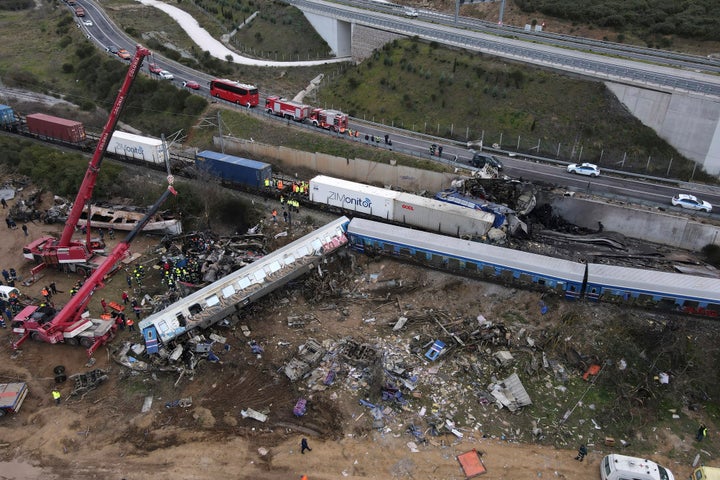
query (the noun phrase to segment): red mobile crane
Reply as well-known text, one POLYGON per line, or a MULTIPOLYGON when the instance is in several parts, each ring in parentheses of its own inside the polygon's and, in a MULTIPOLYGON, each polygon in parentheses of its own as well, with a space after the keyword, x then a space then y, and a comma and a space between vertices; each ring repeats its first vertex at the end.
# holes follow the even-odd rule
POLYGON ((50 306, 29 306, 20 311, 13 321, 13 332, 20 335, 12 344, 13 349, 17 349, 28 338, 49 343, 66 343, 72 345, 80 344, 87 349, 88 356, 92 355, 95 350, 113 338, 117 328, 115 321, 111 319, 91 319, 86 309, 96 289, 103 286, 103 279, 126 254, 132 241, 155 214, 170 194, 175 195, 172 176, 168 175, 168 188, 150 209, 145 216, 135 227, 113 250, 103 263, 98 267, 66 305, 59 312, 50 306))
MULTIPOLYGON (((34 260, 40 264, 31 270, 35 274, 49 265, 66 266, 71 270, 86 273, 96 269, 103 261, 105 257, 96 255, 91 241, 89 227, 86 241, 73 241, 72 237, 84 208, 89 204, 103 158, 125 102, 130 88, 140 70, 144 58, 152 53, 140 45, 136 45, 136 51, 107 121, 103 129, 93 156, 90 162, 61 236, 59 240, 50 236, 40 237, 22 248, 25 259, 34 260)), ((98 247, 102 248, 101 243, 98 247)))

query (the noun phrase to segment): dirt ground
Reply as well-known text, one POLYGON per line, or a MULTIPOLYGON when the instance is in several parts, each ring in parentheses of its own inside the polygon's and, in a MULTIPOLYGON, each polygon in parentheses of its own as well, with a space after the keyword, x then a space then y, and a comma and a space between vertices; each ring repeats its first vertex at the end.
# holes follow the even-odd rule
MULTIPOLYGON (((519 310, 532 311, 542 299, 540 294, 453 276, 384 259, 353 258, 333 259, 353 275, 320 279, 303 280, 246 309, 246 316, 238 322, 248 324, 252 339, 265 349, 261 356, 251 353, 246 339, 237 327, 217 331, 228 338, 219 363, 200 363, 193 377, 158 371, 139 375, 110 360, 110 351, 127 341, 140 342, 139 332, 122 331, 109 347, 99 348, 91 365, 82 347, 26 342, 17 353, 10 348, 11 330, 0 330, 0 381, 27 380, 31 392, 20 413, 0 421, 0 479, 60 479, 240 478, 287 479, 307 474, 310 479, 369 478, 464 479, 456 455, 475 448, 482 453, 488 479, 598 478, 599 461, 612 450, 603 446, 599 436, 586 438, 591 453, 583 463, 574 460, 576 442, 570 437, 567 450, 516 441, 514 416, 490 406, 473 406, 473 412, 454 411, 443 402, 463 389, 450 382, 457 372, 444 369, 442 360, 434 367, 420 356, 413 357, 418 371, 438 377, 431 389, 418 390, 402 409, 385 409, 384 428, 373 428, 369 409, 359 404, 355 392, 366 386, 356 371, 339 371, 337 383, 327 388, 306 380, 292 384, 280 369, 309 336, 327 345, 347 336, 407 352, 415 337, 420 338, 429 326, 410 322, 408 331, 396 333, 390 328, 400 313, 448 309, 462 316, 482 314, 497 319, 511 301, 519 310), (410 422, 421 422, 421 404, 454 412, 462 438, 448 433, 429 439, 413 453, 408 443, 415 439, 405 432, 410 422), (71 381, 61 384, 62 404, 55 406, 50 394, 54 386, 53 367, 63 364, 70 375, 96 368, 109 369, 109 381, 80 397, 70 397, 71 381), (270 415, 266 424, 242 416, 240 411, 249 407, 270 415), (297 397, 308 398, 308 413, 299 419, 291 412, 297 397), (288 327, 287 316, 301 314, 306 322, 302 328, 288 327), (191 407, 170 407, 166 403, 190 397, 191 407), (308 438, 312 451, 299 454, 302 437, 308 438), (152 408, 146 413, 140 413, 146 397, 152 397, 152 408)), ((14 267, 27 280, 31 265, 21 258, 21 248, 28 239, 46 233, 58 233, 61 226, 30 224, 27 238, 20 229, 3 231, 0 247, 0 268, 14 267)), ((673 456, 691 448, 685 440, 657 432, 655 460, 673 470, 677 478, 687 477, 691 469, 673 456)), ((76 276, 47 269, 34 285, 19 287, 24 294, 39 298, 41 287, 55 280, 60 291, 53 299, 57 305, 65 304, 76 276)), ((120 301, 120 293, 127 288, 122 271, 95 293, 89 312, 100 314, 99 298, 120 301)), ((140 236, 130 248, 151 265, 158 237, 140 236)), ((272 234, 284 230, 285 225, 269 225, 265 232, 272 234)))

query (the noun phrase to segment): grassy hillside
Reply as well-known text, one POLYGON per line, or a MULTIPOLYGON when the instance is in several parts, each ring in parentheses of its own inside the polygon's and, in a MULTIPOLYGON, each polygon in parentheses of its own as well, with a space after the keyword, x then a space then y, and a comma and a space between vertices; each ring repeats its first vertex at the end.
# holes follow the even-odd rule
POLYGON ((463 141, 483 139, 486 145, 497 143, 504 147, 559 158, 595 162, 611 168, 624 168, 664 175, 672 158, 671 175, 687 179, 693 170, 691 162, 681 159, 675 150, 625 110, 601 83, 577 79, 563 75, 468 52, 443 48, 413 39, 389 43, 362 64, 348 70, 320 92, 316 100, 318 104, 342 108, 354 116, 427 134, 463 141))

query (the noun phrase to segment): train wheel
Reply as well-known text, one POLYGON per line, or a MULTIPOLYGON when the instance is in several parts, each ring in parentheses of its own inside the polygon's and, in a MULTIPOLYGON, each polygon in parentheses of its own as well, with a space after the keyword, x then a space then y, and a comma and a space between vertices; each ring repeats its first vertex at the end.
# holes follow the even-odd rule
POLYGON ((55 383, 64 383, 67 379, 67 375, 63 373, 60 374, 55 376, 55 383))
POLYGON ((59 366, 54 367, 53 372, 56 376, 65 372, 65 366, 61 365, 57 365, 59 366))

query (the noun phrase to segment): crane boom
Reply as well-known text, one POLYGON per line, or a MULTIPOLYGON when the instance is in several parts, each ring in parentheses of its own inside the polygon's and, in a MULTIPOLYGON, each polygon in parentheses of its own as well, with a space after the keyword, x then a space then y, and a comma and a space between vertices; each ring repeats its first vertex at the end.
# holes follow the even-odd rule
MULTIPOLYGON (((46 321, 33 321, 32 314, 39 309, 35 306, 27 307, 15 318, 16 322, 22 323, 21 334, 12 344, 12 349, 18 349, 25 340, 30 337, 53 344, 65 341, 65 334, 71 330, 82 331, 84 327, 77 325, 83 321, 83 313, 91 300, 96 289, 103 285, 104 278, 126 254, 132 241, 142 230, 170 195, 177 195, 172 185, 173 181, 172 175, 168 175, 168 187, 143 218, 123 240, 117 244, 111 253, 84 283, 78 291, 61 310, 57 312, 46 321)), ((89 356, 100 346, 108 341, 113 337, 116 328, 115 325, 98 335, 91 337, 87 337, 87 352, 89 356)), ((86 319, 84 324, 89 326, 93 321, 86 319)))
POLYGON ((136 52, 130 64, 127 74, 114 103, 107 121, 103 129, 93 156, 90 162, 60 238, 57 247, 68 247, 83 210, 91 198, 96 182, 100 167, 111 137, 119 120, 119 116, 125 104, 129 90, 139 71, 144 58, 152 53, 140 45, 136 45, 136 52))

